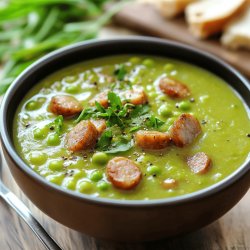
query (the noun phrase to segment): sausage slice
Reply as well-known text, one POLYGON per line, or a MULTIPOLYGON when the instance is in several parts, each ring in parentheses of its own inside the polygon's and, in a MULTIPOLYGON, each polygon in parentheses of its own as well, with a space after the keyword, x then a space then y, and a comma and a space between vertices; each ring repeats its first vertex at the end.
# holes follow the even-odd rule
POLYGON ((97 102, 101 104, 101 106, 105 107, 103 108, 108 108, 109 104, 108 99, 108 91, 103 91, 105 92, 102 92, 98 94, 93 98, 89 101, 89 103, 91 106, 95 106, 95 102, 97 102))
POLYGON ((162 184, 163 188, 167 189, 171 189, 175 188, 178 184, 178 183, 175 179, 169 178, 168 178, 164 180, 162 184))
POLYGON ((171 140, 170 136, 168 134, 156 131, 149 131, 139 130, 139 131, 135 133, 135 143, 140 147, 144 149, 153 150, 157 150, 166 148, 169 144, 171 140))
POLYGON ((81 112, 83 108, 81 104, 77 99, 72 96, 64 95, 60 95, 52 97, 50 104, 50 108, 51 112, 57 115, 62 115, 66 117, 75 115, 81 112))
POLYGON ((109 179, 115 187, 122 189, 127 190, 131 189, 138 185, 142 177, 142 174, 139 168, 134 162, 127 158, 123 157, 116 157, 109 161, 106 169, 106 173, 109 179))
POLYGON ((160 80, 159 86, 162 92, 172 98, 184 98, 190 95, 190 92, 188 87, 184 84, 176 80, 166 77, 160 80))
POLYGON ((187 163, 193 173, 194 172, 196 174, 204 174, 210 169, 212 162, 210 158, 203 152, 199 152, 192 156, 187 158, 187 163))
POLYGON ((97 141, 99 134, 95 126, 92 122, 83 120, 79 123, 67 134, 65 139, 65 143, 68 149, 74 152, 84 150, 90 149, 94 147, 97 141))
POLYGON ((149 101, 148 100, 147 96, 144 90, 142 89, 134 89, 132 90, 128 90, 124 93, 124 97, 126 101, 134 105, 140 105, 145 104, 149 101))
POLYGON ((201 127, 199 122, 195 117, 190 114, 182 114, 174 123, 170 130, 170 136, 175 145, 179 147, 182 147, 189 144, 193 142, 196 137, 201 133, 201 127))
POLYGON ((93 123, 97 130, 99 134, 100 136, 106 128, 106 121, 103 119, 96 119, 98 120, 91 119, 90 121, 93 123))

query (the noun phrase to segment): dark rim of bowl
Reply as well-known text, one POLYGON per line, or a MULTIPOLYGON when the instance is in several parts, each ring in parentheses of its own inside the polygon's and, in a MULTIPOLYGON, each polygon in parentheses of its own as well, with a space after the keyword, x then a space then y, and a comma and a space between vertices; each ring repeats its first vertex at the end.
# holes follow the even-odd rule
MULTIPOLYGON (((48 187, 52 190, 77 199, 90 203, 104 205, 126 207, 157 206, 175 205, 193 201, 210 196, 230 186, 238 180, 250 170, 250 157, 248 157, 244 163, 235 171, 224 179, 213 185, 198 191, 176 197, 168 198, 144 200, 122 200, 106 198, 96 197, 89 195, 83 194, 60 187, 55 184, 51 183, 30 168, 21 158, 16 151, 11 139, 11 135, 8 134, 6 118, 8 105, 16 90, 22 82, 22 78, 31 71, 36 71, 36 69, 44 65, 49 61, 53 60, 54 58, 59 57, 66 52, 70 53, 83 47, 103 45, 109 45, 113 43, 131 43, 135 42, 146 43, 150 43, 155 45, 160 44, 166 46, 171 46, 177 49, 183 49, 199 56, 213 61, 238 78, 241 83, 250 91, 250 87, 247 79, 231 66, 215 56, 184 44, 156 38, 144 37, 130 37, 126 38, 106 39, 92 40, 90 41, 77 43, 57 50, 48 54, 37 61, 27 68, 13 83, 5 95, 1 107, 0 120, 1 138, 8 154, 19 168, 21 170, 27 175, 39 182, 39 183, 48 187)), ((249 107, 246 107, 248 111, 249 113, 249 107)))

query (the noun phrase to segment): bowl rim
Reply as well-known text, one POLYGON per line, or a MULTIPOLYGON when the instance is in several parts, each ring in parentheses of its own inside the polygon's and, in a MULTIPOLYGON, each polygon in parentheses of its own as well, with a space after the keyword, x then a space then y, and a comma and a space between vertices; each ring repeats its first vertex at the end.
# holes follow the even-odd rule
MULTIPOLYGON (((236 170, 228 176, 217 183, 200 190, 187 194, 169 198, 142 200, 124 200, 96 197, 86 194, 79 193, 71 190, 65 189, 48 181, 33 170, 23 161, 16 151, 14 145, 12 145, 11 135, 8 132, 6 118, 8 104, 18 87, 23 84, 22 79, 23 78, 32 71, 36 72, 36 69, 44 65, 49 61, 53 60, 58 57, 62 56, 65 52, 70 53, 76 50, 80 50, 84 47, 92 46, 105 45, 109 46, 110 43, 129 42, 131 43, 136 42, 156 44, 173 47, 186 50, 201 57, 211 60, 219 64, 226 70, 236 76, 239 80, 248 90, 250 93, 250 86, 247 79, 235 69, 227 63, 215 56, 207 52, 205 52, 188 45, 173 41, 157 38, 138 36, 131 37, 127 37, 111 39, 97 39, 76 43, 56 50, 42 57, 32 64, 17 77, 10 87, 2 100, 0 114, 0 137, 4 148, 9 156, 18 168, 26 175, 52 191, 60 193, 69 197, 93 204, 110 206, 129 207, 148 207, 155 206, 178 205, 208 197, 230 186, 250 171, 250 153, 244 163, 236 170)), ((233 88, 237 94, 237 89, 233 88)), ((249 110, 249 106, 245 108, 249 110)))

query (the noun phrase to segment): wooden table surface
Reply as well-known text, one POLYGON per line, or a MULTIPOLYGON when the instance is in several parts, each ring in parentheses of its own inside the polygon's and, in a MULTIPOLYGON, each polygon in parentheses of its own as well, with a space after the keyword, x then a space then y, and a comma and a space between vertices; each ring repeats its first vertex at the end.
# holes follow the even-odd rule
MULTIPOLYGON (((7 167, 6 163, 4 163, 3 170, 4 182, 30 209, 32 213, 45 228, 54 238, 64 250, 76 250, 81 249, 92 250, 129 250, 127 249, 136 250, 150 249, 155 250, 179 250, 183 249, 198 250, 219 250, 223 249, 234 250, 250 250, 250 192, 231 210, 219 220, 208 226, 200 230, 178 238, 164 240, 156 242, 131 244, 106 242, 102 241, 83 235, 56 222, 41 212, 26 198, 13 179, 7 167)), ((23 221, 0 199, 0 250, 31 250, 44 249, 41 244, 23 221)), ((102 37, 112 37, 116 35, 128 34, 126 30, 120 30, 117 34, 117 30, 109 29, 102 32, 102 37)))

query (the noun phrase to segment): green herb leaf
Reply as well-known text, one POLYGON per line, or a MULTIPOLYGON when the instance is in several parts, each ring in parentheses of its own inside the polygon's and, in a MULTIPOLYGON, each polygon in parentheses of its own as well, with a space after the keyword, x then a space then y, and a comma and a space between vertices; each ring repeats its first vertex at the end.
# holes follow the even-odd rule
POLYGON ((59 136, 62 132, 63 124, 63 121, 64 119, 62 115, 59 115, 54 121, 53 123, 55 127, 55 131, 59 136))
POLYGON ((149 127, 156 128, 156 129, 160 127, 164 124, 164 121, 161 120, 153 115, 152 114, 149 118, 149 119, 146 123, 147 126, 149 127))
POLYGON ((87 108, 83 110, 75 122, 76 123, 78 123, 83 120, 86 120, 94 116, 95 112, 96 113, 94 108, 87 108))
POLYGON ((97 148, 101 150, 105 150, 106 149, 110 146, 113 135, 112 137, 112 131, 110 130, 106 130, 108 131, 104 131, 101 136, 98 142, 97 143, 97 148))
POLYGON ((122 108, 122 103, 120 97, 113 92, 109 92, 108 94, 108 98, 110 105, 113 110, 118 110, 122 108))
POLYGON ((105 109, 99 102, 95 101, 95 105, 98 111, 102 113, 105 113, 105 109))
POLYGON ((135 132, 139 130, 141 127, 142 126, 134 126, 136 127, 131 127, 133 128, 129 129, 129 133, 135 132))
POLYGON ((149 111, 150 110, 149 105, 138 105, 137 107, 136 105, 134 109, 131 113, 131 117, 134 118, 147 114, 149 111))
POLYGON ((119 81, 123 81, 125 77, 126 73, 127 75, 127 69, 126 71, 125 66, 126 65, 122 64, 117 68, 119 69, 116 69, 114 73, 117 77, 117 78, 119 81))
POLYGON ((105 152, 109 154, 113 154, 121 152, 125 152, 129 150, 133 147, 133 143, 131 139, 130 141, 123 139, 122 139, 117 142, 118 143, 112 144, 112 145, 109 149, 105 151, 105 152))

